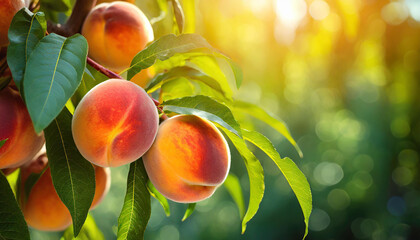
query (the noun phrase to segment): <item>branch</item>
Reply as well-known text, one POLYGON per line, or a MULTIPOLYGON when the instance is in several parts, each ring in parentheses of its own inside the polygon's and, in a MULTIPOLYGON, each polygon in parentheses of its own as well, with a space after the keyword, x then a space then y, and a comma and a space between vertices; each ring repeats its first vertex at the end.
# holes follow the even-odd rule
POLYGON ((67 21, 64 25, 58 24, 53 23, 48 21, 48 25, 47 26, 48 32, 53 32, 63 36, 68 37, 80 32, 83 24, 86 17, 90 11, 96 4, 96 0, 76 0, 72 13, 67 21))

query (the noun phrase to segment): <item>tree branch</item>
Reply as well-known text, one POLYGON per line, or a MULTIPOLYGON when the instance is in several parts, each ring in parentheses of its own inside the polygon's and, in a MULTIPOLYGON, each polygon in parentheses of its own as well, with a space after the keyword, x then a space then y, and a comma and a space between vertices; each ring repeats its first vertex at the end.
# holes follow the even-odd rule
POLYGON ((86 17, 90 11, 96 4, 96 0, 76 0, 72 13, 67 21, 64 25, 52 23, 53 22, 48 22, 47 28, 49 32, 53 32, 63 36, 68 37, 80 32, 83 24, 86 17))

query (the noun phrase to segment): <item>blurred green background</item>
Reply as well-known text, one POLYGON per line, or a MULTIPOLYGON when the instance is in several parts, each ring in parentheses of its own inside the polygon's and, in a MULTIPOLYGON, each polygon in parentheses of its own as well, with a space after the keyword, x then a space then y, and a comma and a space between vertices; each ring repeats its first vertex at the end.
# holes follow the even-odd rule
MULTIPOLYGON (((274 143, 281 155, 291 157, 305 174, 310 182, 313 196, 313 210, 310 221, 308 239, 420 239, 419 147, 420 143, 420 88, 419 84, 420 62, 420 0, 383 1, 369 0, 200 0, 195 3, 196 14, 195 18, 196 32, 202 35, 214 46, 229 56, 241 66, 244 72, 244 83, 235 98, 255 103, 284 120, 305 155, 301 160, 290 144, 276 132, 256 120, 255 125, 274 143)), ((256 155, 262 162, 265 172, 266 191, 258 213, 249 223, 245 234, 241 235, 238 209, 224 187, 219 188, 212 198, 197 204, 196 211, 183 223, 181 219, 187 206, 171 202, 171 217, 166 217, 159 203, 152 198, 152 214, 144 239, 176 240, 181 239, 301 239, 304 231, 303 216, 295 196, 277 167, 260 151, 256 155)), ((92 214, 107 239, 115 239, 117 220, 124 198, 128 166, 112 170, 112 185, 110 193, 92 214)), ((237 153, 232 151, 232 172, 240 177, 246 202, 249 196, 247 171, 237 153)), ((137 5, 152 19, 160 14, 156 1, 137 1, 137 5)), ((166 34, 172 30, 163 20, 153 25, 157 36, 166 34)), ((34 239, 57 239, 60 235, 31 231, 34 239)))

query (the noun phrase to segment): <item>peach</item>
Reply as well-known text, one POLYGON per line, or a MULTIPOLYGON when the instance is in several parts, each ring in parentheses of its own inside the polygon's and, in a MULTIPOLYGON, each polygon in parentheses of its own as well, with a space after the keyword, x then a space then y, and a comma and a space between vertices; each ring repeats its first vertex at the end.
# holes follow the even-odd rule
POLYGON ((119 1, 109 3, 102 3, 93 8, 87 17, 82 28, 82 33, 87 40, 89 45, 89 56, 102 65, 114 71, 118 72, 129 67, 134 56, 140 51, 144 49, 147 43, 153 41, 154 37, 152 26, 142 11, 136 6, 130 3, 119 1))
POLYGON ((21 8, 25 7, 25 1, 23 0, 0 0, 0 47, 2 46, 6 46, 8 43, 8 33, 9 27, 14 16, 21 8))
POLYGON ((95 193, 91 208, 89 209, 94 209, 103 199, 107 194, 109 191, 110 186, 111 182, 111 178, 110 169, 108 168, 104 168, 97 166, 94 165, 95 171, 95 178, 96 184, 95 193))
POLYGON ((227 143, 220 131, 209 121, 193 115, 179 115, 166 120, 160 125, 155 142, 143 158, 144 165, 150 180, 159 192, 172 201, 186 203, 197 202, 205 199, 211 196, 215 191, 218 186, 222 184, 227 176, 230 166, 230 151, 227 143))
POLYGON ((8 139, 0 149, 0 169, 17 167, 33 159, 33 158, 43 146, 45 140, 44 139, 43 134, 37 135, 34 129, 31 119, 24 103, 18 92, 10 87, 7 87, 0 91, 0 140, 8 139))
POLYGON ((159 118, 156 107, 145 91, 140 87, 129 81, 117 79, 111 79, 97 85, 86 94, 76 108, 74 114, 72 122, 72 131, 74 140, 79 151, 86 159, 96 165, 104 167, 115 167, 130 163, 140 158, 151 146, 156 136, 159 122, 159 118))
POLYGON ((130 81, 134 83, 143 88, 145 88, 150 80, 153 78, 154 74, 154 72, 153 67, 148 67, 150 68, 144 69, 135 75, 133 77, 130 81))
MULTIPOLYGON (((49 167, 46 170, 32 188, 27 199, 24 190, 25 183, 30 174, 34 173, 36 174, 41 173, 44 168, 47 167, 48 160, 46 154, 44 153, 36 159, 36 160, 24 165, 21 169, 21 192, 22 196, 21 201, 22 211, 29 226, 39 230, 48 231, 58 231, 63 230, 71 224, 72 220, 70 213, 66 207, 62 202, 56 192, 53 184, 49 167)), ((91 209, 98 205, 107 193, 110 185, 110 170, 99 167, 95 167, 95 174, 96 186, 94 198, 92 204, 91 209)))

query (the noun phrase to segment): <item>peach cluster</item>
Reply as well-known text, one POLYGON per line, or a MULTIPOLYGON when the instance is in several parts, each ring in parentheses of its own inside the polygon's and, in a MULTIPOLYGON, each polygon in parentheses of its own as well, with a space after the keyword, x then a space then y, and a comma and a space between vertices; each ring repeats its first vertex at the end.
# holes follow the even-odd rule
MULTIPOLYGON (((39 230, 48 231, 61 231, 68 227, 72 221, 70 213, 66 207, 62 202, 56 192, 53 184, 49 167, 47 166, 48 160, 46 154, 42 154, 35 160, 21 167, 21 183, 20 188, 21 194, 21 206, 25 219, 29 226, 39 230), (26 197, 24 187, 28 177, 32 174, 38 174, 42 172, 46 167, 46 169, 42 175, 34 185, 26 197)), ((107 193, 110 185, 110 169, 95 166, 95 172, 96 188, 94 198, 91 207, 91 209, 97 206, 107 193)))

